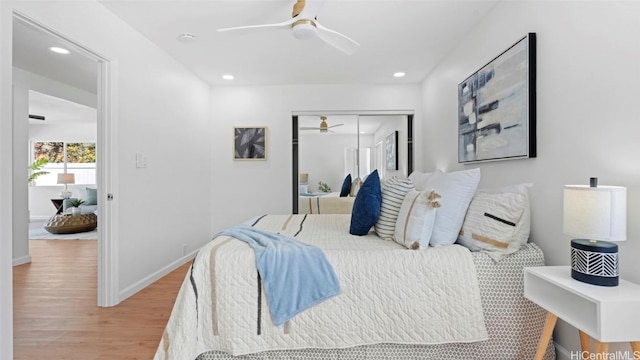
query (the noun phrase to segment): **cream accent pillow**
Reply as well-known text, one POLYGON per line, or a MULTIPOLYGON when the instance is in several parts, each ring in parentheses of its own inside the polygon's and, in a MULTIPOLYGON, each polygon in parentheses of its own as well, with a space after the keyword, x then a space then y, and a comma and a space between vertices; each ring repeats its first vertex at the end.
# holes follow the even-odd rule
POLYGON ((413 171, 409 176, 408 178, 412 181, 416 190, 420 191, 427 190, 432 190, 426 188, 426 183, 430 177, 431 177, 434 172, 428 172, 426 173, 418 171, 413 171))
POLYGON ((439 195, 432 191, 422 191, 410 190, 404 197, 398 216, 394 232, 393 240, 409 249, 416 249, 428 247, 436 217, 436 209, 440 206, 438 201, 439 195))
POLYGON ((530 232, 530 218, 529 189, 532 184, 521 184, 497 189, 479 190, 471 202, 458 238, 458 243, 468 248, 472 251, 482 251, 487 253, 494 261, 498 261, 520 249, 528 240, 530 232))
POLYGON ((480 168, 472 169, 445 173, 439 170, 435 171, 427 180, 425 184, 427 189, 432 189, 442 196, 443 199, 441 203, 442 207, 438 210, 432 235, 430 246, 449 245, 455 243, 465 218, 465 214, 474 195, 480 180, 480 168))

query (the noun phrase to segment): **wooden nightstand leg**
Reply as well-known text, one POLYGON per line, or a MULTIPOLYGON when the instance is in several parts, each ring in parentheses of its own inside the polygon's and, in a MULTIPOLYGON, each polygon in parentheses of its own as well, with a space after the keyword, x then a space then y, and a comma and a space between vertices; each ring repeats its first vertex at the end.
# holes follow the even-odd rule
POLYGON ((538 345, 534 360, 542 360, 551 337, 557 320, 557 316, 549 311, 546 317, 545 322, 541 336, 538 345))
POLYGON ((594 350, 595 354, 601 354, 601 357, 596 357, 599 358, 606 359, 607 357, 606 353, 608 352, 608 343, 603 343, 595 339, 594 340, 595 348, 594 350))
POLYGON ((580 329, 579 333, 582 352, 581 359, 588 359, 591 352, 590 340, 591 340, 590 336, 582 331, 580 329))
POLYGON ((635 360, 640 360, 640 341, 636 341, 638 342, 630 342, 631 347, 633 354, 635 360))

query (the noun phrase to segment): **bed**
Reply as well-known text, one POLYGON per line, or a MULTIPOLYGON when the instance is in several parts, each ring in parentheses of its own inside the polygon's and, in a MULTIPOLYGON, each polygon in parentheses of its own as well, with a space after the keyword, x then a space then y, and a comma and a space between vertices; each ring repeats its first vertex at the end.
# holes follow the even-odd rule
POLYGON ((333 193, 309 194, 301 194, 299 198, 299 213, 308 214, 351 214, 352 209, 355 198, 354 196, 350 196, 340 197, 338 192, 331 192, 333 193))
MULTIPOLYGON (((324 301, 297 315, 280 327, 273 324, 255 265, 256 260, 253 250, 245 243, 229 236, 219 236, 200 250, 185 278, 156 354, 155 359, 346 359, 533 359, 546 312, 523 297, 523 267, 544 265, 543 253, 531 242, 498 263, 483 252, 472 252, 460 245, 443 246, 421 250, 409 250, 394 242, 382 240, 372 231, 363 237, 348 234, 350 214, 264 215, 250 223, 253 227, 290 236, 321 248, 340 280, 340 294, 324 301)), ((556 358, 551 342, 545 354, 547 360, 556 358)))

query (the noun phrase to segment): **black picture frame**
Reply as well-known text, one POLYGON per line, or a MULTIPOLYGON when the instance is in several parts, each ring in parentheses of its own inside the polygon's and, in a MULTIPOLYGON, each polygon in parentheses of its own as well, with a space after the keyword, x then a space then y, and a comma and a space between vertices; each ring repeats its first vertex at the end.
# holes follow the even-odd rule
POLYGON ((397 130, 388 135, 385 141, 386 170, 398 170, 398 132, 397 130))
POLYGON ((463 163, 528 158, 535 158, 537 150, 536 145, 536 33, 529 33, 458 85, 458 162, 463 163))
POLYGON ((267 127, 234 127, 234 160, 243 161, 254 161, 267 160, 267 127))

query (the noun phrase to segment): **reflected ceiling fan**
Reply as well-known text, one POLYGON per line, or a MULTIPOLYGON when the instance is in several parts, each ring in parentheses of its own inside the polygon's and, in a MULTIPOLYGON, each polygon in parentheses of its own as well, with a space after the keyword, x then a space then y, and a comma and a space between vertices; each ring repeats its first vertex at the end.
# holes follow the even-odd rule
POLYGON ((298 0, 294 5, 291 19, 279 23, 236 27, 219 29, 218 32, 240 31, 291 29, 295 38, 303 40, 317 37, 332 46, 349 55, 353 54, 359 46, 357 42, 344 35, 321 25, 317 20, 317 13, 322 6, 325 0, 298 0))
POLYGON ((299 129, 304 130, 318 130, 322 133, 325 133, 329 131, 329 129, 340 126, 345 125, 343 124, 337 124, 329 126, 328 125, 326 121, 327 117, 325 116, 320 116, 321 122, 319 127, 302 127, 299 129))

